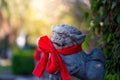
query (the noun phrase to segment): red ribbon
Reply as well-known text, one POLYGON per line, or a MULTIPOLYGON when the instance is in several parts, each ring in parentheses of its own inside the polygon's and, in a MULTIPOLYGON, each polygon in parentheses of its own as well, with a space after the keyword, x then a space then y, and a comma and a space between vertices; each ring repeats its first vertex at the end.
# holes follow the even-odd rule
POLYGON ((41 57, 42 51, 41 50, 37 48, 37 49, 34 50, 34 59, 35 61, 39 61, 41 57))
POLYGON ((42 36, 44 37, 41 37, 38 43, 39 48, 43 51, 44 55, 38 63, 38 64, 35 68, 33 72, 34 75, 40 77, 41 77, 46 67, 48 73, 52 74, 56 72, 58 70, 60 70, 60 75, 61 73, 62 80, 70 80, 70 77, 67 69, 64 63, 59 55, 59 53, 64 55, 68 55, 76 53, 82 50, 81 45, 81 44, 73 46, 72 46, 65 48, 57 50, 55 49, 51 41, 47 36, 42 36), (50 57, 49 62, 48 59, 49 55, 50 57))

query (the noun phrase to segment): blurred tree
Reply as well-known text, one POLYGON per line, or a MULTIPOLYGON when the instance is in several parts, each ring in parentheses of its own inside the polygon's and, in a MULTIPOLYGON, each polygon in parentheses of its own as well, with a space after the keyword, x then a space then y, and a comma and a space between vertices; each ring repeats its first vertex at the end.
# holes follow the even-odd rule
POLYGON ((67 24, 76 26, 84 32, 87 28, 83 26, 86 26, 86 22, 82 19, 81 19, 83 15, 86 11, 89 11, 89 3, 85 2, 89 0, 56 0, 58 1, 54 0, 18 0, 0 0, 0 22, 2 25, 1 24, 0 34, 1 32, 0 36, 4 36, 4 37, 0 37, 1 43, 5 44, 6 43, 11 45, 13 43, 15 43, 15 40, 18 35, 24 32, 25 32, 28 37, 27 38, 27 43, 30 44, 35 44, 37 40, 36 40, 39 36, 47 34, 48 35, 50 35, 51 31, 51 25, 61 24, 67 24), (5 36, 7 36, 6 41, 8 42, 3 43, 5 36), (2 26, 6 25, 8 27, 6 28, 4 27, 2 26), (5 31, 4 32, 4 28, 7 30, 5 31), (1 33, 5 33, 4 35, 1 33))
POLYGON ((20 24, 22 24, 22 19, 21 21, 22 17, 18 17, 21 16, 20 12, 21 11, 17 11, 17 9, 19 10, 19 6, 15 7, 15 5, 19 0, 16 1, 12 0, 11 1, 5 0, 0 0, 0 44, 1 42, 0 49, 0 55, 5 58, 8 57, 7 54, 10 55, 7 53, 9 53, 8 51, 10 47, 10 46, 13 42, 14 44, 15 38, 16 33, 19 29, 20 24), (17 21, 13 22, 15 18, 15 20, 17 21), (19 13, 14 13, 14 12, 18 12, 19 13))
MULTIPOLYGON (((0 45, 1 43, 0 50, 0 55, 5 58, 7 57, 7 50, 9 46, 9 39, 8 41, 10 30, 9 23, 9 19, 8 17, 8 22, 5 18, 5 14, 4 16, 2 10, 4 11, 5 8, 8 12, 7 13, 9 14, 8 6, 5 0, 1 0, 0 3, 0 45)), ((10 17, 10 16, 9 15, 9 17, 10 17)))
POLYGON ((30 1, 27 9, 24 15, 25 19, 24 17, 24 26, 23 24, 25 31, 27 31, 28 32, 30 36, 29 37, 30 40, 28 41, 35 42, 35 41, 36 38, 42 35, 46 35, 44 34, 50 35, 51 31, 51 25, 64 24, 74 25, 75 26, 83 31, 83 32, 86 31, 87 28, 85 26, 87 25, 85 21, 81 18, 83 18, 83 14, 87 11, 89 11, 89 3, 85 3, 85 1, 86 1, 90 2, 87 0, 80 0, 79 3, 77 1, 79 0, 72 1, 74 0, 67 1, 69 0, 48 0, 50 1, 46 0, 31 0, 31 3, 30 1), (77 10, 78 8, 82 8, 78 10, 77 10), (79 6, 80 5, 82 6, 79 6))

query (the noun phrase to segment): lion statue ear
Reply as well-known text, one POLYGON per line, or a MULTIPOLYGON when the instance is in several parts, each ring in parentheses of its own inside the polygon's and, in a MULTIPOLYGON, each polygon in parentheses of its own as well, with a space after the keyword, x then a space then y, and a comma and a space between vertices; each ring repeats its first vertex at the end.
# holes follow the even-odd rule
POLYGON ((86 37, 85 33, 84 35, 83 33, 81 36, 80 34, 80 39, 81 43, 83 43, 86 37))
POLYGON ((74 41, 78 44, 82 44, 84 42, 86 35, 84 34, 76 35, 78 34, 70 34, 71 38, 75 40, 74 41))

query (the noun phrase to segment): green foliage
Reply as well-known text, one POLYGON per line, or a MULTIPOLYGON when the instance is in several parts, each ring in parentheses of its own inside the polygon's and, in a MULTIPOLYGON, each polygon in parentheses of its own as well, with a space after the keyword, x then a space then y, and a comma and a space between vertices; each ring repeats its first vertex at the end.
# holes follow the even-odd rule
POLYGON ((85 50, 87 50, 89 46, 90 37, 91 36, 87 35, 84 42, 83 41, 82 48, 85 50))
POLYGON ((98 45, 102 43, 104 43, 101 46, 103 49, 107 59, 106 68, 108 72, 106 78, 106 80, 120 80, 115 76, 120 76, 118 73, 120 73, 120 0, 91 0, 91 8, 93 16, 91 20, 90 18, 90 28, 93 32, 95 36, 101 36, 99 37, 103 40, 102 41, 98 43, 98 45), (110 77, 112 78, 109 78, 110 77))
POLYGON ((31 74, 34 67, 33 53, 33 51, 29 50, 24 50, 16 48, 14 49, 13 50, 12 66, 12 70, 14 74, 25 75, 30 75, 31 74))
POLYGON ((105 80, 120 80, 120 74, 118 73, 110 73, 106 72, 105 76, 105 80))

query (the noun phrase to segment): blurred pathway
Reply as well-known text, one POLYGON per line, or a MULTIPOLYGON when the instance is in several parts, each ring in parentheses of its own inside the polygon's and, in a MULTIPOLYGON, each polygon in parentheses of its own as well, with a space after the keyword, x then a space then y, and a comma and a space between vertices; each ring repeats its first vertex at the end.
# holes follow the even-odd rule
MULTIPOLYGON (((0 80, 41 80, 33 76, 21 76, 9 75, 0 75, 0 80)), ((43 78, 42 80, 49 80, 47 78, 43 78)))
MULTIPOLYGON (((40 79, 36 78, 37 77, 30 75, 32 76, 25 76, 17 75, 17 76, 12 74, 10 66, 11 65, 11 61, 8 59, 0 59, 0 80, 48 80, 47 76, 46 78, 45 76, 46 76, 48 75, 44 75, 44 77, 45 78, 40 79)), ((71 79, 72 80, 81 80, 79 79, 78 79, 72 76, 71 79)))

